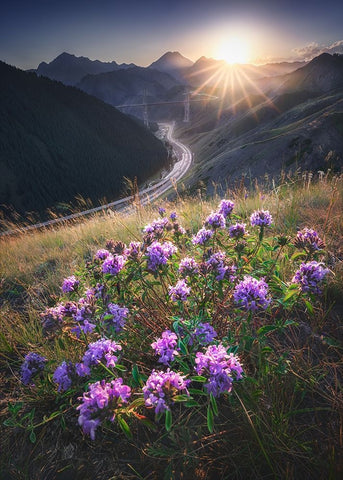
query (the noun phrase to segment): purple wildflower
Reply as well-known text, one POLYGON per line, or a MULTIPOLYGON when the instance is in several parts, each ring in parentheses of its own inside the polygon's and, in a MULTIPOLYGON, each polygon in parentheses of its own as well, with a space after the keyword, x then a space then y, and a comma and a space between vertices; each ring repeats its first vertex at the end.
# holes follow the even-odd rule
POLYGON ((126 307, 121 307, 117 304, 109 303, 107 306, 107 310, 103 316, 106 317, 105 324, 109 327, 113 327, 116 333, 119 333, 123 328, 126 322, 129 311, 126 307))
POLYGON ((186 301, 188 296, 190 295, 190 291, 191 291, 190 287, 188 287, 185 279, 182 279, 177 282, 175 286, 169 286, 169 295, 173 301, 186 301))
POLYGON ((88 302, 89 298, 85 299, 80 297, 77 307, 76 312, 72 314, 74 321, 78 324, 70 330, 79 337, 82 330, 85 334, 90 333, 95 329, 96 325, 89 320, 93 320, 92 319, 94 311, 94 307, 88 302))
POLYGON ((250 217, 250 221, 252 226, 261 226, 259 227, 266 226, 270 226, 273 220, 271 215, 268 210, 259 210, 253 212, 250 217))
POLYGON ((79 282, 73 274, 72 276, 65 278, 62 285, 62 291, 65 293, 71 292, 76 290, 79 284, 79 282))
POLYGON ((174 210, 172 213, 171 211, 170 218, 172 221, 175 221, 177 217, 177 214, 174 210))
POLYGON ((83 393, 82 402, 77 408, 80 412, 78 423, 82 427, 84 434, 90 435, 91 439, 95 441, 95 431, 104 419, 114 421, 115 415, 115 408, 122 402, 127 403, 131 390, 129 386, 123 384, 123 378, 118 378, 107 384, 104 380, 88 385, 88 392, 83 393))
POLYGON ((42 313, 40 315, 43 329, 45 333, 51 332, 55 330, 60 327, 63 323, 63 318, 65 315, 64 305, 61 304, 55 307, 48 308, 42 313))
POLYGON ((168 259, 177 251, 177 247, 170 242, 165 242, 162 244, 159 242, 155 241, 148 247, 146 251, 148 259, 148 269, 155 271, 157 270, 159 266, 166 264, 168 259))
POLYGON ((58 392, 62 392, 67 390, 71 387, 72 383, 72 378, 75 374, 75 368, 71 362, 62 361, 62 364, 57 367, 53 375, 53 380, 58 386, 58 392))
POLYGON ((155 238, 160 238, 163 234, 169 222, 168 217, 163 217, 165 218, 155 220, 150 224, 146 225, 143 230, 144 233, 152 235, 155 238))
POLYGON ((129 258, 134 260, 138 258, 141 252, 141 248, 142 246, 141 242, 130 242, 127 254, 129 258))
POLYGON ((163 332, 161 337, 151 344, 151 346, 154 350, 156 355, 160 355, 159 362, 167 365, 170 362, 174 360, 175 356, 177 356, 178 352, 175 347, 177 346, 177 335, 169 330, 163 332))
POLYGON ((34 352, 30 352, 25 356, 24 361, 21 367, 21 380, 24 385, 30 384, 32 377, 44 370, 47 359, 42 356, 34 352))
POLYGON ((199 271, 199 267, 194 258, 190 257, 184 257, 180 262, 178 270, 182 277, 192 276, 198 273, 199 271))
POLYGON ((168 368, 166 372, 153 370, 142 390, 144 395, 145 403, 146 407, 155 407, 155 414, 163 413, 166 410, 170 410, 170 405, 173 401, 173 397, 180 392, 189 395, 187 387, 189 380, 185 380, 185 377, 173 371, 168 368))
POLYGON ((214 233, 213 230, 208 230, 205 228, 203 228, 199 230, 197 234, 192 237, 192 243, 195 245, 203 245, 212 237, 214 233))
POLYGON ((229 236, 236 239, 240 238, 244 236, 246 232, 245 230, 246 224, 242 223, 243 224, 237 223, 235 224, 230 226, 229 229, 229 236))
POLYGON ((216 280, 223 280, 226 274, 226 272, 228 268, 225 264, 226 257, 224 253, 220 251, 216 253, 215 253, 206 261, 206 265, 207 265, 209 270, 216 274, 216 280))
POLYGON ((329 273, 329 269, 323 267, 323 263, 312 261, 308 263, 302 263, 299 270, 297 270, 292 280, 293 283, 298 283, 302 292, 311 293, 315 295, 318 295, 322 293, 322 291, 319 285, 321 284, 325 276, 329 273))
POLYGON ((114 257, 111 253, 105 260, 103 263, 102 268, 102 272, 106 274, 116 275, 123 269, 125 262, 125 257, 124 257, 120 255, 114 255, 114 257))
POLYGON ((298 248, 302 248, 306 250, 310 253, 314 253, 314 252, 324 248, 325 246, 324 242, 320 238, 317 232, 312 229, 305 228, 302 230, 297 232, 297 236, 292 243, 298 248))
POLYGON ((110 254, 110 252, 108 250, 104 249, 100 249, 96 252, 95 257, 96 258, 101 260, 105 260, 110 254))
POLYGON ((262 279, 258 280, 250 276, 245 276, 243 281, 242 281, 235 287, 234 294, 234 300, 237 305, 247 310, 255 311, 261 308, 266 309, 270 303, 272 299, 267 298, 268 292, 268 286, 266 282, 262 279))
POLYGON ((81 376, 89 375, 91 366, 99 364, 100 362, 105 363, 107 367, 114 367, 118 359, 114 354, 114 352, 119 351, 123 348, 114 341, 107 339, 101 339, 88 345, 88 348, 84 355, 81 363, 76 364, 76 370, 78 375, 81 376))
POLYGON ((223 214, 221 213, 216 212, 212 212, 207 218, 205 222, 205 225, 209 225, 210 226, 214 229, 225 228, 225 218, 223 214))
POLYGON ((158 211, 161 216, 163 217, 163 216, 166 211, 166 209, 162 207, 159 207, 158 211))
POLYGON ((202 375, 208 378, 208 382, 204 385, 210 395, 211 392, 216 397, 220 396, 221 393, 231 391, 234 378, 238 380, 242 378, 242 374, 243 370, 238 358, 232 354, 228 354, 226 349, 221 343, 218 345, 211 345, 206 349, 205 353, 197 352, 195 360, 196 365, 195 369, 198 375, 202 375))
POLYGON ((194 333, 194 335, 199 344, 203 345, 207 345, 212 342, 212 341, 216 336, 217 338, 217 333, 209 323, 199 323, 194 333))
POLYGON ((235 205, 233 201, 223 199, 220 203, 218 209, 218 213, 222 214, 226 219, 232 212, 235 205))

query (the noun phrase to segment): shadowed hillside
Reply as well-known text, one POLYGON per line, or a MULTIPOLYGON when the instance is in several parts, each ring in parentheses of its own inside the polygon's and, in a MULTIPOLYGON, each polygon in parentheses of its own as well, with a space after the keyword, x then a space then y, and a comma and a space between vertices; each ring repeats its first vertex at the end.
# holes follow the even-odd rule
POLYGON ((123 177, 137 178, 138 182, 143 181, 160 169, 167 160, 167 153, 161 142, 134 121, 112 107, 72 87, 67 87, 57 82, 18 70, 0 62, 0 204, 11 205, 21 213, 32 210, 41 212, 59 202, 69 202, 78 194, 90 198, 95 204, 101 196, 111 199, 119 196, 122 188, 123 177))

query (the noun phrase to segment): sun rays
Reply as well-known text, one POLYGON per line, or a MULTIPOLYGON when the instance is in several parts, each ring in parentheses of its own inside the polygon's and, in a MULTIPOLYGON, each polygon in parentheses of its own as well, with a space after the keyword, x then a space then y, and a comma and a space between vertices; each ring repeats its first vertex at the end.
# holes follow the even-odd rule
MULTIPOLYGON (((235 114, 239 106, 245 103, 247 107, 252 110, 254 106, 253 97, 257 96, 271 108, 278 110, 271 99, 259 85, 259 78, 253 65, 229 64, 223 60, 203 59, 203 67, 197 68, 193 71, 189 77, 189 83, 199 85, 193 91, 191 95, 197 95, 201 93, 206 93, 207 95, 219 97, 219 102, 217 114, 218 121, 224 112, 228 112, 235 114)), ((257 120, 257 113, 253 112, 257 120)))

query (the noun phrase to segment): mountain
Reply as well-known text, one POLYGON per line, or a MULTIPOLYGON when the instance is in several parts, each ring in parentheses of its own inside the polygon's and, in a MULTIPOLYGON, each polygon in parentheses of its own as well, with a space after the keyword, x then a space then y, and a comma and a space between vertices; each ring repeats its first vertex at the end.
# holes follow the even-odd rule
POLYGON ((171 75, 179 81, 184 81, 183 71, 193 66, 193 62, 176 51, 172 52, 169 51, 163 55, 157 60, 152 63, 148 68, 165 72, 171 75))
POLYGON ((89 198, 95 203, 101 198, 113 199, 120 196, 123 184, 123 177, 136 178, 140 183, 159 171, 167 161, 167 153, 162 143, 148 131, 136 122, 112 107, 74 87, 67 87, 60 83, 19 70, 0 61, 0 204, 11 205, 21 213, 33 210, 41 212, 59 202, 71 202, 77 194, 89 198))
MULTIPOLYGON (((124 70, 120 70, 96 75, 89 75, 83 78, 77 85, 81 90, 100 99, 109 104, 114 106, 130 104, 143 104, 144 94, 147 103, 153 103, 173 100, 176 97, 182 100, 182 94, 184 90, 177 80, 172 76, 167 73, 149 68, 138 67, 135 67, 124 70)), ((130 107, 124 111, 141 117, 143 112, 142 107, 130 107)), ((163 114, 160 108, 157 118, 160 119, 163 114)), ((149 108, 149 115, 151 112, 151 108, 149 108)))
POLYGON ((336 54, 332 55, 327 53, 323 53, 309 62, 307 65, 287 75, 282 86, 282 91, 298 91, 305 90, 316 94, 320 94, 335 89, 343 87, 343 55, 336 54))
POLYGON ((102 73, 122 69, 129 68, 134 65, 123 64, 119 65, 114 61, 110 62, 102 62, 98 60, 93 61, 86 57, 77 57, 74 55, 64 52, 49 63, 41 62, 36 71, 38 75, 47 77, 51 79, 60 81, 66 85, 74 85, 80 81, 85 75, 102 73))
POLYGON ((308 64, 289 74, 271 78, 276 83, 268 96, 256 86, 235 99, 230 90, 226 98, 221 98, 221 112, 218 114, 218 104, 213 103, 205 112, 191 112, 192 123, 179 130, 194 151, 196 160, 193 168, 189 173, 188 186, 195 186, 200 180, 205 182, 211 191, 214 182, 222 185, 226 182, 238 181, 243 175, 248 179, 270 175, 278 175, 282 169, 323 170, 331 169, 339 172, 343 166, 343 56, 325 54, 314 59, 308 64))

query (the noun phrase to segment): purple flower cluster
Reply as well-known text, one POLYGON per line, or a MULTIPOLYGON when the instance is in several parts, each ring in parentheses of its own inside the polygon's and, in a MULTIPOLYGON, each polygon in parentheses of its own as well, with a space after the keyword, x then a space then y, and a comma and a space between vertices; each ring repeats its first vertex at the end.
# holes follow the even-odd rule
POLYGON ((115 417, 115 408, 122 402, 126 403, 131 393, 130 387, 124 384, 122 378, 118 378, 107 384, 104 380, 88 385, 88 392, 83 393, 82 402, 77 408, 80 412, 78 423, 82 427, 84 434, 90 435, 91 439, 95 441, 95 433, 97 428, 101 423, 105 419, 113 421, 115 417))
POLYGON ((155 241, 147 248, 146 252, 148 259, 148 270, 156 271, 160 265, 165 265, 170 257, 177 251, 177 247, 170 242, 165 242, 162 244, 159 242, 155 241))
POLYGON ((141 252, 141 248, 142 246, 141 242, 130 242, 129 247, 127 253, 128 257, 132 259, 137 259, 139 256, 141 252))
POLYGON ((306 263, 302 263, 299 270, 297 270, 292 280, 293 283, 298 283, 302 292, 311 293, 317 295, 322 293, 320 286, 325 276, 329 273, 329 269, 325 268, 323 264, 315 261, 313 261, 306 263))
POLYGON ((71 292, 76 290, 79 284, 79 282, 73 274, 72 276, 65 278, 62 285, 62 291, 65 293, 71 292))
POLYGON ((246 232, 245 230, 246 224, 242 223, 237 223, 235 224, 230 226, 229 229, 229 236, 236 239, 240 238, 244 236, 246 232))
POLYGON ((159 355, 160 357, 158 361, 166 365, 170 363, 178 355, 178 351, 176 350, 177 342, 177 335, 169 330, 163 332, 161 337, 151 344, 151 346, 154 350, 156 355, 159 355))
POLYGON ((143 232, 150 235, 154 238, 160 238, 163 234, 169 222, 168 217, 163 217, 165 218, 155 220, 151 223, 147 225, 144 227, 143 232))
POLYGON ((123 348, 114 341, 107 339, 101 339, 97 341, 89 344, 87 350, 84 355, 81 363, 76 364, 76 371, 79 376, 83 376, 91 374, 90 367, 99 364, 100 362, 105 363, 107 367, 114 367, 118 359, 114 354, 114 352, 119 351, 123 348))
POLYGON ((110 252, 108 250, 104 249, 100 249, 96 252, 95 257, 96 259, 105 260, 110 254, 110 252))
POLYGON ((196 261, 191 257, 184 257, 180 262, 178 270, 181 275, 181 276, 185 277, 189 276, 193 276, 199 272, 199 267, 196 261))
POLYGON ((232 354, 228 354, 226 348, 221 344, 217 345, 211 345, 206 349, 205 353, 197 352, 195 360, 196 365, 195 369, 198 375, 202 375, 208 378, 208 382, 204 385, 208 393, 212 393, 214 397, 219 397, 222 392, 230 392, 232 389, 232 384, 234 379, 241 379, 243 370, 238 358, 232 354))
POLYGON ((170 218, 172 221, 175 221, 177 217, 177 214, 174 210, 172 213, 171 211, 170 218))
POLYGON ((261 308, 266 309, 270 303, 272 299, 267 298, 268 292, 268 286, 266 282, 262 279, 258 280, 250 276, 245 276, 243 281, 242 281, 235 287, 234 294, 234 300, 237 305, 244 308, 246 310, 255 311, 261 308))
POLYGON ((325 246, 324 242, 320 238, 317 232, 312 229, 305 228, 302 230, 297 232, 297 237, 293 240, 293 244, 298 248, 303 248, 309 252, 312 253, 319 250, 324 248, 325 246))
POLYGON ((115 332, 118 333, 122 330, 126 322, 127 317, 130 311, 125 307, 121 307, 117 304, 109 303, 107 306, 107 310, 104 315, 104 322, 106 326, 110 327, 114 327, 115 332))
POLYGON ((223 199, 220 203, 218 209, 218 213, 222 214, 226 219, 232 212, 235 205, 233 201, 223 199))
POLYGON ((225 276, 228 269, 228 268, 225 264, 226 257, 224 253, 220 251, 218 252, 213 254, 206 262, 208 269, 216 275, 216 280, 221 281, 219 280, 223 280, 225 276))
POLYGON ((163 216, 165 214, 166 210, 165 208, 161 207, 159 207, 158 211, 161 216, 163 216))
POLYGON ((259 210, 253 212, 250 217, 250 221, 252 226, 270 226, 272 223, 272 217, 269 211, 267 210, 259 210))
POLYGON ((195 328, 194 336, 199 344, 202 345, 207 345, 212 342, 212 341, 216 336, 217 338, 217 333, 212 326, 208 323, 199 323, 196 329, 195 328))
POLYGON ((115 255, 109 254, 108 256, 103 263, 102 268, 102 272, 106 274, 117 275, 123 268, 126 260, 124 256, 120 255, 115 255))
POLYGON ((146 407, 155 407, 155 414, 163 413, 166 410, 170 410, 170 404, 172 403, 174 395, 181 392, 185 394, 189 395, 187 388, 189 380, 185 380, 185 377, 173 371, 168 368, 166 372, 153 370, 142 390, 144 395, 145 403, 146 407))
POLYGON ((31 383, 32 377, 44 370, 47 359, 42 356, 34 352, 30 352, 25 356, 24 361, 21 367, 21 380, 24 385, 27 385, 31 383))
POLYGON ((95 329, 96 325, 91 322, 93 315, 93 307, 89 304, 87 300, 83 298, 80 298, 77 307, 76 312, 72 314, 73 319, 78 324, 72 328, 72 332, 76 334, 79 337, 82 330, 84 334, 90 333, 95 329))
POLYGON ((45 333, 53 331, 60 327, 63 323, 63 318, 65 315, 65 308, 63 304, 61 304, 54 307, 48 308, 42 313, 40 315, 43 329, 45 333))
POLYGON ((224 215, 221 213, 216 212, 212 212, 207 218, 205 222, 205 225, 208 225, 214 229, 226 228, 225 227, 226 224, 224 215))
POLYGON ((203 228, 199 230, 197 234, 192 237, 192 243, 195 245, 203 245, 212 237, 214 233, 213 230, 207 230, 207 229, 203 227, 203 228))
POLYGON ((53 375, 53 380, 58 386, 58 392, 66 391, 71 387, 72 383, 72 379, 75 375, 75 368, 71 362, 62 361, 62 364, 57 367, 53 375))
POLYGON ((185 279, 182 279, 177 282, 175 286, 170 286, 168 291, 169 295, 173 301, 186 301, 188 296, 190 295, 190 291, 191 291, 190 287, 188 287, 185 279))

